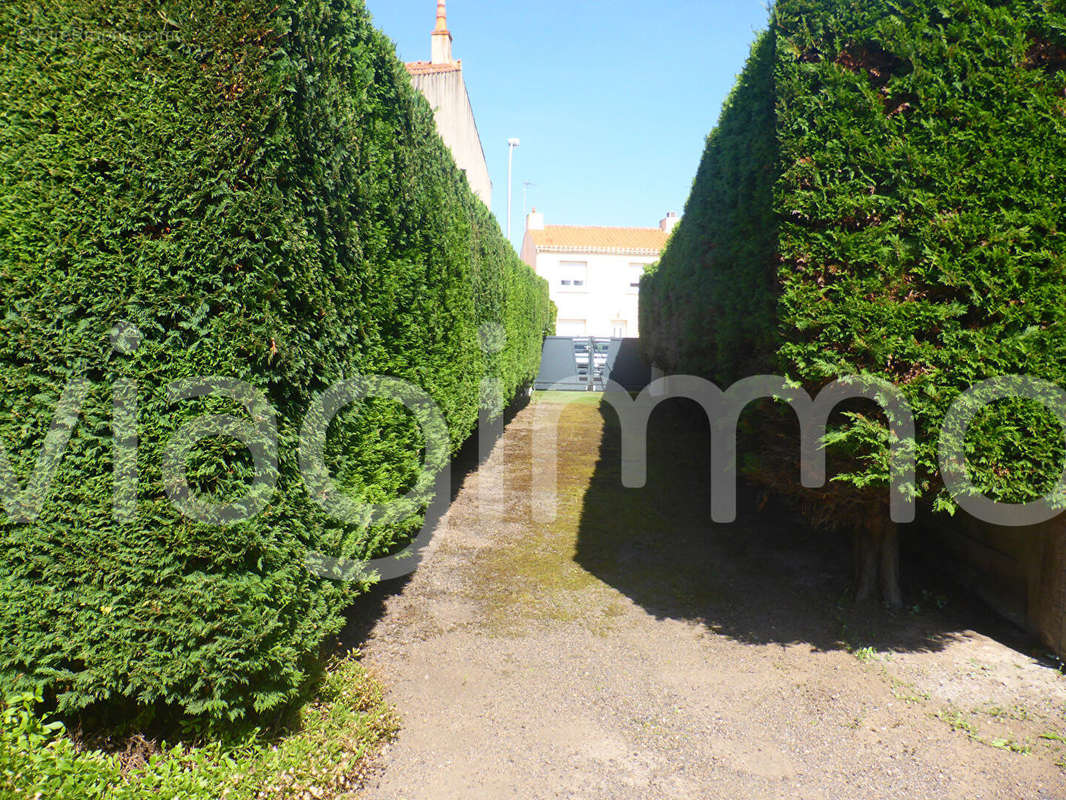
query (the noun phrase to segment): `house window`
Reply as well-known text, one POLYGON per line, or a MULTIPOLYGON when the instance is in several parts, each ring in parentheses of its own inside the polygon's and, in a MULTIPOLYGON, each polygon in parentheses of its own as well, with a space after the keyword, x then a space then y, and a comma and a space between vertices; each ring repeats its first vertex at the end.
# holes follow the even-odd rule
POLYGON ((559 267, 559 283, 562 288, 573 291, 583 291, 587 289, 588 273, 588 267, 586 262, 560 262, 559 267))
POLYGON ((612 322, 612 338, 626 338, 628 325, 626 321, 622 320, 612 322))
POLYGON ((585 336, 587 332, 587 321, 583 319, 560 319, 557 323, 557 336, 585 336))
POLYGON ((628 266, 628 272, 627 277, 628 283, 627 292, 632 293, 639 292, 640 281, 644 271, 645 264, 633 263, 628 266))

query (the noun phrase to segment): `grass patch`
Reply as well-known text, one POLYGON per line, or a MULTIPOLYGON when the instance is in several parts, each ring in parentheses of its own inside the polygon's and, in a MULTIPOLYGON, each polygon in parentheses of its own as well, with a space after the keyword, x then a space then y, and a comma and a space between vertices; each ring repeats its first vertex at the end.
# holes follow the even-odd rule
POLYGON ((67 735, 62 724, 41 719, 34 711, 39 699, 29 694, 8 700, 3 707, 3 729, 0 733, 0 797, 46 798, 50 800, 138 800, 149 797, 165 800, 275 800, 306 796, 321 800, 344 797, 356 789, 365 773, 371 755, 396 732, 396 720, 380 686, 353 653, 336 661, 326 673, 316 698, 301 708, 287 733, 270 737, 257 729, 232 742, 206 742, 196 746, 163 744, 143 765, 133 768, 119 756, 94 750, 79 750, 67 735))
MULTIPOLYGON (((998 736, 990 738, 981 734, 974 721, 973 717, 988 712, 982 709, 975 710, 968 715, 956 708, 948 707, 939 712, 936 717, 950 726, 954 731, 963 733, 974 742, 997 749, 1004 750, 1020 755, 1030 755, 1033 751, 1033 745, 1027 741, 1021 741, 1011 736, 998 736)), ((1008 712, 1004 712, 1004 716, 1010 716, 1008 712)), ((992 714, 994 719, 999 718, 992 714)))
POLYGON ((603 392, 577 391, 536 391, 533 396, 533 402, 557 405, 585 405, 598 406, 603 402, 603 392))
MULTIPOLYGON (((560 445, 557 457, 556 519, 550 523, 530 523, 520 537, 500 542, 470 566, 475 574, 471 599, 482 605, 488 627, 499 635, 517 635, 536 622, 580 623, 596 633, 608 634, 625 611, 614 591, 578 561, 577 554, 583 519, 583 505, 598 470, 605 422, 601 412, 602 392, 535 392, 533 403, 563 407, 556 422, 560 445)), ((527 487, 510 482, 507 492, 523 492, 527 487)), ((627 526, 634 524, 632 515, 621 516, 627 526)))
POLYGON ((964 733, 974 740, 978 740, 976 728, 970 720, 962 713, 956 710, 950 709, 944 709, 937 715, 940 720, 948 724, 951 729, 955 731, 964 733))
POLYGON ((879 660, 880 658, 878 651, 872 647, 867 646, 851 650, 852 655, 860 662, 866 664, 879 660))
POLYGON ((1018 742, 1012 739, 1006 738, 997 738, 988 742, 989 746, 999 749, 1003 749, 1015 753, 1023 755, 1028 755, 1032 753, 1032 749, 1031 745, 1025 742, 1018 742))

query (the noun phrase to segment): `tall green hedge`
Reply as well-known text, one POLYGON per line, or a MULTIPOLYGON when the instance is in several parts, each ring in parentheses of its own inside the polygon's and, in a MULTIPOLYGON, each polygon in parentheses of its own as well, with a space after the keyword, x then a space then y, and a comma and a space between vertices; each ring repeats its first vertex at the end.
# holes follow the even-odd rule
MULTIPOLYGON (((813 391, 841 376, 863 374, 888 379, 901 388, 916 413, 918 428, 919 495, 942 509, 954 510, 938 475, 936 446, 940 421, 958 394, 988 377, 1026 373, 1066 387, 1066 11, 1060 0, 863 0, 779 0, 708 145, 683 221, 654 273, 642 285, 642 321, 648 355, 669 371, 707 375, 722 385, 763 370, 786 375, 813 391)), ((1064 449, 1059 424, 1038 404, 1010 401, 989 408, 971 429, 966 446, 974 482, 994 500, 1028 502, 1053 487, 1062 472, 1064 449)), ((853 408, 830 435, 841 486, 883 486, 888 476, 885 429, 876 416, 853 408)))
POLYGON ((660 264, 643 281, 640 294, 640 323, 642 343, 650 362, 673 369, 684 368, 695 374, 752 374, 749 354, 754 345, 765 351, 773 344, 774 312, 770 282, 775 254, 776 228, 772 207, 777 163, 773 87, 775 39, 763 33, 754 44, 749 63, 725 105, 717 128, 711 135, 681 222, 672 236, 660 264))
MULTIPOLYGON (((230 719, 277 708, 296 696, 323 640, 341 626, 341 612, 367 584, 340 585, 314 577, 303 565, 309 550, 362 559, 396 551, 420 522, 371 527, 333 521, 306 494, 297 468, 299 425, 313 397, 337 381, 359 375, 392 375, 423 387, 444 411, 453 450, 475 429, 484 378, 495 378, 498 394, 513 394, 534 378, 551 314, 546 285, 519 261, 436 135, 432 113, 359 0, 10 0, 0 8, 0 440, 25 486, 64 386, 79 376, 93 382, 47 503, 34 524, 17 524, 0 510, 0 675, 4 689, 39 683, 66 713, 99 704, 170 707, 205 719, 230 719), (164 390, 173 380, 212 375, 241 379, 262 390, 278 412, 280 481, 266 511, 250 522, 215 528, 178 515, 161 487, 161 455, 173 432, 206 410, 248 417, 240 406, 216 399, 169 404, 164 390), (137 382, 140 487, 134 521, 117 522, 112 512, 112 388, 120 379, 137 382), (144 339, 131 354, 112 347, 109 332, 122 321, 137 326, 144 339)), ((336 478, 353 497, 379 501, 404 492, 419 467, 423 439, 408 413, 392 402, 370 401, 347 411, 331 427, 327 455, 336 478)), ((254 469, 242 446, 229 439, 204 441, 192 460, 191 482, 215 500, 240 496, 254 469)))

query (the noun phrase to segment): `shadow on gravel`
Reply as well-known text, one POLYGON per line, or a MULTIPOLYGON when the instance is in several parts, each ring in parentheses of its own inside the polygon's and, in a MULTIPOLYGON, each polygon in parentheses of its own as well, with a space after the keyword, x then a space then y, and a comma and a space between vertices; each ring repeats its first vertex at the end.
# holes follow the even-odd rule
POLYGON ((976 630, 1024 652, 1033 652, 1037 643, 940 578, 920 557, 917 531, 904 531, 902 572, 907 611, 891 612, 878 607, 858 607, 851 601, 851 543, 846 536, 811 529, 795 514, 750 487, 740 484, 738 522, 719 526, 710 521, 709 427, 700 409, 687 401, 670 401, 656 410, 650 426, 648 484, 643 490, 622 488, 619 428, 614 410, 604 402, 599 409, 605 423, 597 466, 584 499, 576 552, 579 565, 657 617, 698 621, 712 631, 749 644, 806 644, 819 651, 873 647, 880 651, 938 651, 963 631, 976 630))

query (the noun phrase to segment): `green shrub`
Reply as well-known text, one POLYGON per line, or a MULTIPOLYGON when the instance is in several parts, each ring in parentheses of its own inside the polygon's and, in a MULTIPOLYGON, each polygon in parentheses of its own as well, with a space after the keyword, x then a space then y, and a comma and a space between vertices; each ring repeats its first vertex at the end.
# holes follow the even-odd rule
MULTIPOLYGON (((649 332, 648 353, 666 370, 710 376, 722 386, 761 369, 789 376, 813 391, 843 375, 875 375, 899 386, 915 412, 918 428, 919 495, 942 509, 955 510, 938 474, 937 444, 941 419, 960 393, 988 377, 1024 373, 1066 386, 1066 232, 1062 199, 1066 194, 1066 20, 1061 2, 953 0, 855 2, 851 0, 781 0, 712 136, 682 222, 656 271, 642 285, 642 329, 649 332)), ((1017 504, 1050 490, 1061 474, 1064 450, 1059 424, 1041 406, 1019 401, 992 407, 973 425, 966 443, 973 483, 995 500, 1017 504)), ((888 476, 885 426, 862 409, 840 417, 829 438, 840 487, 884 486, 888 476)))
POLYGON ((120 767, 111 759, 99 753, 79 753, 71 741, 63 736, 64 726, 57 722, 47 723, 34 713, 41 697, 30 694, 10 697, 2 708, 2 723, 0 737, 0 796, 11 798, 49 797, 59 800, 85 800, 104 797, 107 787, 117 782, 121 774, 120 767))
POLYGON ((351 790, 367 758, 396 733, 396 720, 380 686, 352 654, 331 665, 315 699, 302 708, 294 729, 270 739, 253 730, 229 741, 189 746, 139 742, 146 752, 139 755, 128 750, 124 757, 74 745, 60 722, 48 722, 38 715, 39 695, 14 696, 0 706, 0 797, 58 800, 142 800, 148 796, 160 800, 268 800, 317 795, 339 796, 351 790))
MULTIPOLYGON (((14 0, 0 6, 0 437, 20 484, 26 485, 61 393, 74 377, 92 381, 48 500, 32 525, 0 515, 0 675, 9 690, 41 687, 64 714, 91 706, 171 708, 209 721, 275 710, 294 698, 324 639, 341 627, 340 613, 367 584, 338 585, 315 577, 303 566, 309 550, 362 560, 402 548, 421 519, 374 526, 343 523, 327 517, 304 491, 297 456, 300 422, 314 396, 339 380, 361 375, 391 375, 423 387, 444 411, 453 450, 473 432, 485 378, 497 379, 500 395, 511 396, 534 378, 551 313, 545 284, 519 261, 435 133, 432 113, 359 0, 205 0, 161 4, 130 0, 14 0), (250 522, 216 528, 178 515, 162 485, 162 455, 174 432, 199 414, 227 412, 248 419, 240 404, 217 398, 171 404, 165 390, 172 381, 214 375, 243 380, 262 391, 277 412, 280 477, 266 510, 250 522), (112 514, 112 390, 120 379, 136 383, 139 487, 133 520, 112 514), (123 320, 137 326, 144 340, 127 355, 113 348, 109 332, 123 320), (481 348, 481 330, 491 330, 504 348, 481 348)), ((408 413, 394 403, 370 400, 340 415, 331 427, 326 456, 338 483, 354 498, 379 502, 407 490, 419 467, 422 436, 408 413)), ((238 499, 256 471, 243 446, 228 438, 204 440, 190 459, 190 482, 207 499, 238 499)))

